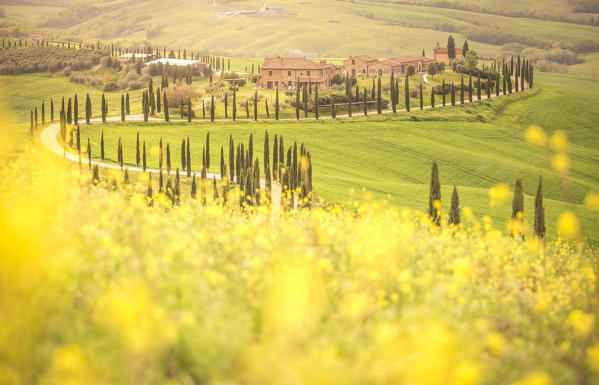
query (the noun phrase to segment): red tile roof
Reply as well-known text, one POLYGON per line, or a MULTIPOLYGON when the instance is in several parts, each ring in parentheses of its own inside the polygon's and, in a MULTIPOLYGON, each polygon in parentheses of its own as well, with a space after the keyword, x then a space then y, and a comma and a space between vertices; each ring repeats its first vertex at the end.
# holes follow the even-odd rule
POLYGON ((264 69, 282 69, 305 70, 316 70, 326 68, 328 67, 328 64, 324 64, 318 63, 314 61, 303 58, 266 58, 261 68, 264 69))
POLYGON ((363 60, 367 62, 378 61, 378 59, 368 55, 360 55, 356 56, 352 56, 348 59, 345 60, 354 59, 358 59, 363 60))

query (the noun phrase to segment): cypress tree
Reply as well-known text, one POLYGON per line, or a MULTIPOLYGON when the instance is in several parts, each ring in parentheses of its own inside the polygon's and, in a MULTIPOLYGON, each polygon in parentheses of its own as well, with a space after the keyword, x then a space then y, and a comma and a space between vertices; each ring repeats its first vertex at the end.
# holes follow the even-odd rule
POLYGON ((254 120, 257 121, 258 117, 257 104, 258 106, 258 95, 257 91, 255 91, 254 102, 254 120))
POLYGON ((163 144, 162 137, 160 137, 159 144, 159 154, 158 158, 159 162, 159 169, 162 170, 163 164, 163 144))
POLYGON ((455 187, 455 183, 454 186, 451 199, 451 206, 449 214, 448 224, 451 225, 457 225, 461 223, 461 220, 459 204, 459 198, 456 186, 455 187))
POLYGON ((105 96, 106 95, 102 94, 102 112, 101 110, 102 122, 105 123, 106 123, 106 101, 105 96))
POLYGON ((191 163, 190 146, 190 142, 189 137, 187 137, 186 150, 186 162, 187 177, 190 177, 191 175, 191 163))
POLYGON ((280 109, 279 100, 279 91, 278 86, 276 90, 275 101, 275 118, 278 122, 279 118, 280 109))
POLYGON ((163 179, 163 174, 161 169, 159 172, 159 191, 161 194, 164 190, 163 179))
POLYGON ((367 116, 368 114, 367 95, 367 91, 366 88, 364 88, 363 97, 363 112, 364 116, 367 116))
POLYGON ((404 94, 405 99, 405 103, 406 111, 409 112, 410 110, 410 102, 409 83, 409 78, 406 74, 405 79, 405 96, 404 94))
POLYGON ((486 89, 487 96, 486 94, 488 100, 491 99, 491 78, 489 78, 491 77, 487 78, 486 89))
POLYGON ((122 143, 121 139, 119 136, 118 144, 118 148, 117 150, 118 154, 118 158, 121 170, 123 169, 124 159, 123 160, 122 143))
POLYGON ((395 86, 394 73, 392 70, 390 80, 390 89, 391 99, 392 109, 393 113, 396 113, 396 104, 397 100, 395 96, 395 86))
POLYGON ((168 122, 169 122, 169 108, 167 96, 166 92, 164 92, 163 95, 164 114, 165 121, 168 122))
POLYGON ((451 90, 451 102, 452 106, 455 106, 455 86, 453 82, 452 81, 451 90))
POLYGON ((518 74, 517 70, 514 76, 515 81, 514 82, 514 89, 516 93, 520 90, 519 89, 518 74))
POLYGON ((187 162, 186 161, 186 144, 185 139, 183 139, 181 145, 181 149, 180 153, 181 159, 181 167, 183 171, 185 171, 187 162))
MULTIPOLYGON (((33 139, 34 133, 34 114, 33 110, 30 110, 30 135, 31 139, 33 139)), ((64 139, 63 140, 64 142, 64 139)))
POLYGON ((435 99, 434 90, 434 86, 432 86, 431 89, 431 108, 433 108, 434 110, 435 104, 435 99))
POLYGON ((228 95, 225 91, 224 98, 224 113, 225 119, 228 119, 228 95))
POLYGON ((420 83, 419 96, 420 106, 420 110, 423 110, 423 88, 422 83, 420 83))
MULTIPOLYGON (((128 115, 130 114, 130 99, 128 91, 126 94, 125 103, 125 114, 128 115)), ((158 107, 158 112, 160 112, 160 94, 159 91, 157 95, 158 97, 158 103, 159 109, 158 107)))
POLYGON ((34 109, 34 114, 35 128, 37 131, 38 127, 38 115, 37 106, 35 106, 34 109))
POLYGON ((480 74, 477 79, 477 100, 481 101, 481 91, 480 74))
POLYGON ((197 190, 195 172, 193 175, 191 186, 191 197, 192 199, 196 199, 197 194, 197 190))
MULTIPOLYGON (((352 107, 352 89, 350 88, 348 88, 348 117, 352 117, 352 112, 353 114, 352 107)), ((331 98, 332 106, 333 110, 335 109, 334 104, 333 98, 331 98)), ((334 117, 336 116, 336 112, 335 111, 335 116, 332 117, 334 117)))
POLYGON ((72 100, 70 97, 68 100, 68 105, 66 114, 67 118, 66 117, 68 126, 69 125, 72 125, 73 121, 72 116, 72 100))
POLYGON ((211 97, 210 114, 211 123, 212 122, 214 122, 215 116, 215 101, 214 94, 212 94, 211 97))
POLYGON ((314 107, 315 119, 318 120, 319 118, 319 89, 318 84, 316 84, 315 89, 315 96, 314 98, 315 102, 314 107))
POLYGON ((264 170, 265 170, 269 169, 270 155, 270 148, 268 131, 266 129, 265 134, 264 144, 263 153, 263 160, 264 170))
POLYGON ((522 236, 524 240, 523 225, 524 201, 523 190, 520 177, 515 181, 514 195, 512 205, 512 214, 511 233, 512 237, 522 236))
POLYGON ((85 115, 86 122, 89 126, 92 113, 91 112, 91 100, 89 96, 89 94, 86 95, 85 115))
POLYGON ((446 104, 446 94, 445 79, 443 79, 442 86, 442 104, 444 108, 446 104))
POLYGON ((542 177, 540 174, 535 200, 535 209, 534 228, 535 234, 539 239, 544 239, 546 230, 545 225, 545 213, 543 201, 542 182, 542 177))
POLYGON ((192 120, 192 107, 190 98, 188 98, 188 112, 187 110, 188 116, 188 122, 191 122, 192 120))
POLYGON ((125 122, 125 110, 124 99, 124 95, 122 95, 121 100, 121 121, 125 122))
POLYGON ((140 163, 140 147, 139 132, 137 132, 136 141, 136 166, 139 167, 140 163))
POLYGON ((175 184, 174 195, 175 201, 178 205, 180 202, 180 177, 179 170, 177 167, 175 177, 175 184))
POLYGON ((381 79, 382 78, 378 77, 377 100, 377 113, 380 114, 382 113, 382 94, 381 79))
POLYGON ((79 115, 78 116, 79 111, 78 106, 78 97, 76 93, 74 96, 73 115, 74 124, 77 125, 78 125, 79 115))
POLYGON ((284 162, 284 144, 283 135, 279 136, 279 144, 278 151, 279 149, 278 164, 278 176, 279 180, 281 180, 283 164, 284 162))
POLYGON ((335 105, 333 100, 331 100, 331 116, 334 120, 336 118, 335 105))
POLYGON ((506 78, 504 74, 503 79, 503 95, 506 95, 506 78))
POLYGON ((461 79, 460 96, 460 104, 464 105, 464 79, 462 74, 461 79))
POLYGON ((101 160, 104 161, 105 156, 104 147, 104 143, 103 130, 101 133, 101 144, 100 142, 101 148, 101 160))
POLYGON ((296 100, 295 104, 296 116, 296 120, 299 120, 300 114, 300 88, 299 81, 296 86, 296 100))
POLYGON ((185 106, 183 98, 181 98, 180 101, 180 119, 183 120, 185 112, 184 113, 185 107, 185 106))
POLYGON ((45 125, 45 102, 42 102, 41 109, 41 115, 42 125, 45 125))
POLYGON ((237 104, 236 97, 236 88, 234 88, 233 91, 233 97, 232 114, 232 118, 234 122, 236 119, 236 108, 237 104))
POLYGON ((376 100, 376 87, 375 80, 373 77, 372 82, 372 88, 371 92, 372 94, 371 96, 372 100, 376 100))
POLYGON ((221 180, 224 181, 227 176, 226 163, 225 165, 224 154, 224 149, 222 145, 221 148, 220 167, 220 172, 221 180))
POLYGON ((500 94, 500 79, 501 75, 498 73, 495 80, 496 83, 495 84, 496 96, 499 96, 500 94))
POLYGON ((200 192, 201 204, 205 206, 207 201, 206 197, 207 191, 207 173, 205 168, 202 168, 201 172, 200 187, 200 192))
POLYGON ((441 198, 441 190, 439 182, 438 169, 437 161, 433 161, 432 165, 429 196, 429 207, 428 214, 433 223, 440 227, 441 212, 440 208, 441 198))
POLYGON ((79 164, 81 164, 81 152, 80 133, 80 129, 79 125, 77 125, 76 132, 76 147, 78 152, 79 164))
POLYGON ((146 145, 144 140, 143 143, 143 155, 142 159, 143 171, 145 172, 147 167, 146 150, 146 145))
POLYGON ((168 142, 167 141, 166 150, 166 159, 167 173, 170 174, 171 168, 170 146, 168 142))
POLYGON ((91 151, 91 145, 89 137, 88 139, 87 147, 88 161, 88 168, 91 169, 91 160, 92 156, 91 151))
POLYGON ((303 93, 302 95, 304 107, 304 118, 307 118, 308 116, 308 90, 305 84, 303 87, 303 93))
POLYGON ((274 180, 277 180, 278 160, 278 138, 276 133, 275 135, 273 145, 273 158, 272 171, 272 175, 274 180))
MULTIPOLYGON (((162 109, 162 104, 160 87, 157 87, 156 96, 156 108, 158 113, 160 113, 162 109)), ((127 101, 128 99, 128 92, 127 94, 127 101)), ((127 109, 127 113, 128 112, 130 111, 127 109)), ((128 104, 127 102, 127 108, 128 108, 128 104)))
POLYGON ((229 171, 230 171, 229 175, 230 181, 234 181, 235 172, 235 160, 234 147, 234 143, 232 137, 232 135, 230 135, 229 142, 229 171))
POLYGON ((473 76, 469 75, 469 83, 468 92, 469 102, 471 102, 473 101, 473 97, 472 93, 473 89, 472 82, 472 77, 473 76))
POLYGON ((50 114, 51 123, 54 123, 54 105, 53 100, 51 97, 50 114))

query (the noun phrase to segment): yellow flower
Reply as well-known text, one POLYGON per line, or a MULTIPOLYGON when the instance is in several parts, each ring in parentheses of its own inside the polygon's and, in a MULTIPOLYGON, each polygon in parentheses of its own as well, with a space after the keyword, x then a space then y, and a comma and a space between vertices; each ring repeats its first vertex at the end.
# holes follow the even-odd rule
POLYGON ((579 231, 580 227, 579 221, 575 213, 571 211, 566 211, 559 216, 558 223, 558 230, 560 234, 566 238, 572 239, 576 237, 579 231))
POLYGON ((557 173, 561 174, 563 175, 568 173, 570 166, 570 161, 568 155, 564 153, 559 153, 555 155, 554 155, 551 162, 553 170, 557 173))
POLYGON ((513 382, 512 385, 551 385, 551 379, 547 373, 543 372, 531 372, 526 377, 520 380, 513 382))
POLYGON ((591 347, 590 346, 587 350, 587 359, 588 363, 592 370, 593 370, 598 373, 599 373, 599 343, 597 343, 591 347))
POLYGON ((487 338, 487 346, 490 352, 496 355, 502 354, 505 350, 507 342, 506 342, 505 338, 501 333, 497 332, 491 332, 487 338))
POLYGON ((592 330, 594 323, 594 314, 586 313, 580 310, 573 310, 570 314, 566 322, 574 331, 576 335, 583 338, 589 335, 592 330))
POLYGON ((584 204, 589 207, 595 210, 599 210, 599 192, 589 192, 586 196, 584 200, 584 204))
POLYGON ((545 133, 543 129, 536 125, 532 125, 526 130, 525 137, 528 143, 540 147, 545 147, 547 143, 547 138, 545 133))
POLYGON ((490 200, 491 207, 494 207, 500 205, 509 201, 511 194, 511 189, 505 183, 501 183, 494 186, 489 189, 488 192, 490 200))
POLYGON ((568 140, 565 131, 561 130, 556 130, 552 136, 552 146, 555 151, 560 152, 567 152, 568 150, 568 140))

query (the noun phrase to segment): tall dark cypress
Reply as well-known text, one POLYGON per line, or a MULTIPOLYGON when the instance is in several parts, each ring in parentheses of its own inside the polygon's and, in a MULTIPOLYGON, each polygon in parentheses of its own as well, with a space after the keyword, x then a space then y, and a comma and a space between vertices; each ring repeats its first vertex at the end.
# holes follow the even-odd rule
POLYGON ((423 110, 424 105, 423 102, 423 87, 421 82, 420 85, 419 94, 420 110, 423 110))
MULTIPOLYGON (((126 94, 125 103, 125 111, 126 115, 129 115, 130 113, 130 99, 128 91, 126 94)), ((160 101, 160 95, 158 92, 158 98, 160 101)), ((160 109, 157 111, 160 112, 160 109)), ((159 104, 160 106, 160 103, 159 104)))
POLYGON ((434 110, 435 105, 435 101, 434 86, 432 86, 431 89, 431 108, 433 108, 434 110))
POLYGON ((50 114, 50 118, 52 124, 54 121, 54 105, 53 100, 51 97, 50 114))
POLYGON ((186 159, 186 144, 185 139, 182 139, 180 157, 181 155, 181 168, 184 172, 186 169, 187 162, 186 159))
POLYGON ((229 171, 230 171, 229 175, 230 181, 234 181, 235 172, 235 160, 234 147, 234 143, 232 137, 232 135, 230 135, 229 142, 229 171))
MULTIPOLYGON (((350 87, 349 86, 347 91, 348 105, 348 117, 352 117, 352 88, 350 87)), ((335 108, 333 99, 331 97, 332 109, 334 110, 335 108)))
POLYGON ((539 239, 544 239, 546 230, 545 223, 545 211, 543 201, 542 181, 542 177, 540 174, 535 200, 535 207, 534 228, 535 234, 539 239))
POLYGON ((159 169, 162 170, 163 164, 163 142, 162 137, 161 135, 159 142, 159 156, 158 154, 159 169))
POLYGON ((164 117, 166 122, 169 122, 170 117, 169 114, 169 108, 167 96, 166 92, 164 92, 163 95, 163 101, 164 117))
POLYGON ((187 108, 188 122, 191 122, 192 120, 192 106, 190 98, 188 98, 187 108))
POLYGON ((210 133, 208 132, 206 136, 205 153, 205 166, 208 171, 210 168, 210 133))
POLYGON ((394 72, 392 70, 390 80, 390 92, 392 109, 393 113, 396 113, 396 106, 397 100, 395 96, 396 95, 395 88, 394 72))
POLYGON ((122 95, 121 100, 121 121, 125 122, 125 110, 124 95, 122 95))
POLYGON ((381 77, 378 77, 378 81, 377 86, 378 84, 377 93, 377 113, 380 114, 382 113, 382 96, 381 77))
POLYGON ((171 161, 170 150, 170 146, 168 142, 167 141, 166 150, 166 159, 167 173, 170 174, 171 168, 171 161))
POLYGON ((72 117, 72 100, 70 97, 68 100, 68 105, 66 115, 67 123, 68 125, 72 125, 73 122, 72 117))
POLYGON ((296 120, 299 120, 300 116, 300 88, 299 81, 296 86, 296 97, 295 106, 296 116, 296 120))
POLYGON ((90 138, 88 138, 87 148, 88 160, 88 168, 92 169, 91 168, 91 162, 92 154, 91 147, 90 138))
POLYGON ((473 76, 469 75, 469 81, 468 92, 469 102, 471 102, 473 101, 473 97, 472 93, 473 89, 472 84, 472 77, 473 76))
POLYGON ((275 101, 275 118, 278 122, 279 118, 280 109, 279 100, 279 91, 278 86, 276 90, 275 101))
POLYGON ((481 101, 481 89, 480 74, 477 78, 477 100, 481 101))
POLYGON ((439 181, 438 168, 437 162, 433 161, 432 165, 429 195, 429 205, 428 214, 433 223, 440 227, 441 211, 441 190, 439 181))
POLYGON ((186 162, 187 177, 190 177, 191 175, 191 162, 190 145, 190 141, 189 137, 187 137, 186 148, 186 162))
POLYGON ((285 153, 284 152, 284 142, 283 137, 281 134, 279 137, 279 144, 278 151, 279 149, 278 164, 278 178, 281 182, 282 171, 280 170, 283 168, 284 158, 285 153))
POLYGON ((228 95, 225 91, 224 98, 224 115, 225 119, 228 119, 228 95))
POLYGON ((232 114, 232 118, 234 122, 236 119, 237 104, 236 97, 236 90, 234 87, 233 92, 233 97, 232 114))
POLYGON ((215 101, 214 94, 211 95, 210 113, 210 118, 211 122, 214 122, 215 116, 215 101))
POLYGON ((140 162, 140 147, 139 132, 137 132, 136 139, 136 166, 138 166, 139 168, 140 162))
POLYGON ((304 84, 302 92, 302 99, 304 107, 304 118, 307 118, 308 116, 308 89, 306 85, 304 84))
POLYGON ((451 102, 452 106, 455 106, 455 86, 453 82, 452 81, 451 88, 451 102))
POLYGON ((146 149, 146 145, 144 140, 143 143, 143 153, 142 162, 143 170, 145 173, 147 166, 146 149))
POLYGON ((460 96, 460 104, 464 104, 464 78, 462 74, 461 79, 460 96))
POLYGON ((273 152, 272 171, 272 175, 274 180, 277 180, 278 160, 278 137, 276 133, 275 135, 273 145, 273 152))
POLYGON ((78 98, 77 94, 74 95, 73 114, 73 120, 75 125, 78 125, 79 116, 78 99, 78 98))
POLYGON ((104 161, 105 155, 104 147, 104 143, 103 130, 101 133, 100 150, 101 156, 101 160, 104 161))
POLYGON ((319 88, 317 83, 315 87, 314 105, 314 109, 315 119, 318 120, 319 118, 319 88))
POLYGON ((410 110, 410 101, 409 82, 409 78, 406 74, 405 79, 405 103, 406 111, 409 112, 410 110))
POLYGON ((363 97, 363 115, 366 116, 368 115, 368 111, 367 96, 367 92, 366 88, 364 88, 363 97))
POLYGON ((42 102, 41 109, 41 115, 42 125, 45 125, 45 102, 42 102))
POLYGON ((453 190, 451 200, 451 206, 449 214, 448 224, 451 225, 457 225, 461 223, 461 220, 459 204, 459 198, 457 189, 454 183, 453 190))
POLYGON ((270 148, 268 131, 266 129, 265 134, 264 144, 263 153, 263 162, 264 168, 265 170, 269 168, 270 156, 270 148))
POLYGON ((523 190, 521 180, 522 179, 518 178, 515 183, 513 201, 512 200, 511 233, 512 237, 517 237, 521 236, 524 240, 523 225, 524 201, 523 190))
POLYGON ((446 88, 445 79, 443 79, 442 86, 442 104, 444 108, 446 104, 446 88))
POLYGON ((106 101, 105 96, 106 95, 102 94, 102 112, 101 110, 102 122, 105 123, 106 123, 106 101))

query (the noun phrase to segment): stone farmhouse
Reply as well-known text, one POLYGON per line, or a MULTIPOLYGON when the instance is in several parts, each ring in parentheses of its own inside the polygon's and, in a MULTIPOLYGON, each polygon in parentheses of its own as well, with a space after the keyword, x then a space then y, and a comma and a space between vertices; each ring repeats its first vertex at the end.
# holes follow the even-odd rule
MULTIPOLYGON (((434 61, 437 62, 442 62, 446 64, 447 65, 449 65, 451 61, 448 55, 448 48, 444 47, 446 48, 440 47, 440 45, 438 41, 434 49, 434 61)), ((460 59, 464 56, 461 49, 456 47, 455 50, 455 58, 460 59)))
POLYGON ((377 71, 376 66, 379 60, 371 56, 365 55, 361 55, 359 56, 351 56, 343 62, 343 67, 346 74, 349 74, 350 77, 360 77, 365 78, 376 77, 378 72, 377 71))
POLYGON ((332 78, 337 74, 341 72, 339 68, 324 61, 317 62, 303 58, 278 58, 266 58, 261 68, 261 74, 257 84, 257 88, 268 89, 280 88, 283 89, 294 89, 298 82, 300 85, 309 84, 318 84, 320 88, 325 89, 332 85, 332 78))
POLYGON ((390 76, 392 72, 395 75, 405 75, 409 66, 413 66, 416 72, 419 73, 426 72, 428 65, 434 61, 433 59, 422 56, 421 57, 404 56, 398 57, 387 59, 377 63, 374 67, 377 76, 390 76))

